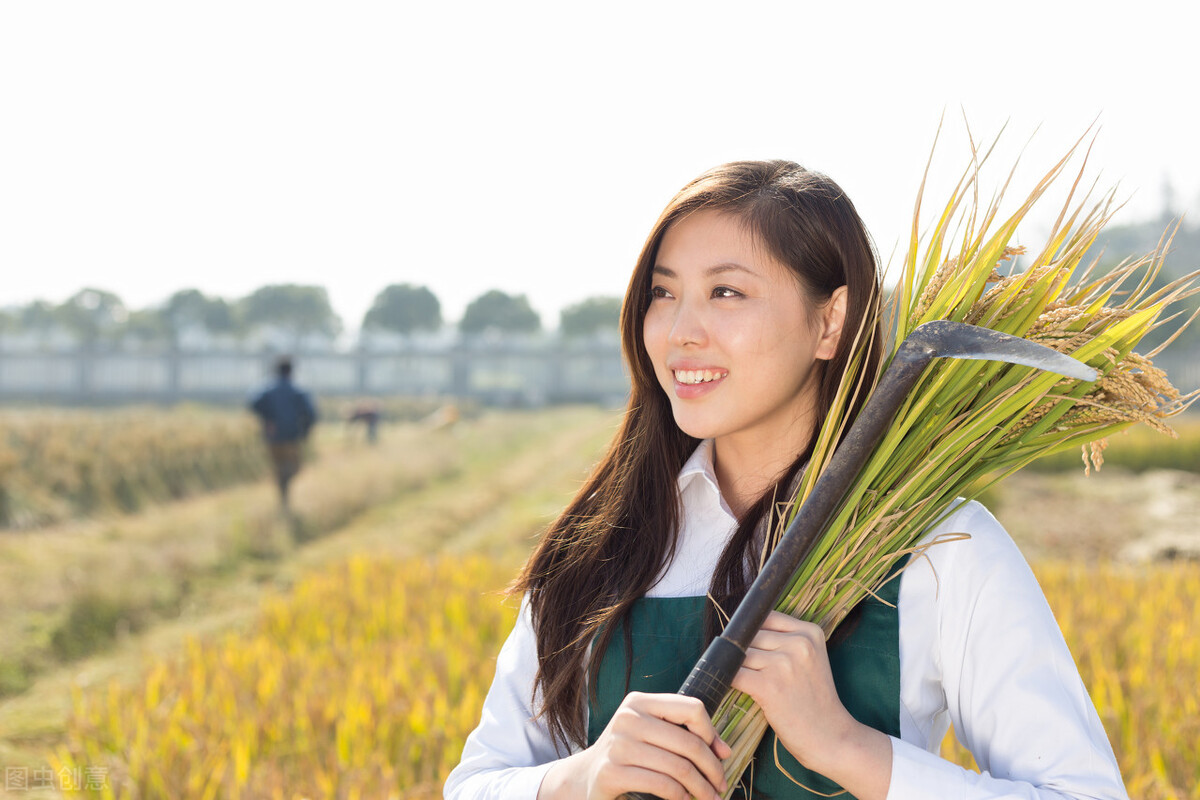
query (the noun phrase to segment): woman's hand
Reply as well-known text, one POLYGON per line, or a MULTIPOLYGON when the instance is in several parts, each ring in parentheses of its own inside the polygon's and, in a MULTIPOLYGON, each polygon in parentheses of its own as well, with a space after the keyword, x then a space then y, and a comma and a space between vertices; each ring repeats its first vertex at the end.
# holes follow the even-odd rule
POLYGON ((561 797, 609 800, 628 792, 650 793, 666 800, 717 799, 726 787, 721 759, 728 757, 731 749, 719 737, 700 700, 679 695, 633 693, 625 698, 596 742, 586 750, 557 762, 546 775, 538 794, 539 800, 561 797))
POLYGON ((762 708, 767 721, 788 751, 805 766, 837 782, 852 794, 864 800, 886 797, 891 771, 891 741, 885 734, 860 723, 851 716, 838 697, 829 662, 823 630, 817 625, 801 621, 780 612, 772 612, 748 648, 745 662, 731 683, 734 688, 750 696, 762 708))

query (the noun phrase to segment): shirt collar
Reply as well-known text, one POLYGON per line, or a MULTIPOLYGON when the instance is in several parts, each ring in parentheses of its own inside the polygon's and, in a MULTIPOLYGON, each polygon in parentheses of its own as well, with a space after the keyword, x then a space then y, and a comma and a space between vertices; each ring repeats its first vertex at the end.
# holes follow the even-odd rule
POLYGON ((719 487, 715 473, 713 454, 713 439, 704 439, 699 444, 680 470, 678 477, 678 488, 681 493, 694 481, 698 479, 706 481, 715 492, 719 493, 719 487))

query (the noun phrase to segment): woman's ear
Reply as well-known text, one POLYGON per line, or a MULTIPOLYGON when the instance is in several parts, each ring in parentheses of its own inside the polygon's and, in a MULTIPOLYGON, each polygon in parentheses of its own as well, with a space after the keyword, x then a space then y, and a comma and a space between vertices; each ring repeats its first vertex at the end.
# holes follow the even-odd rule
POLYGON ((814 358, 825 360, 832 359, 836 353, 846 316, 847 296, 847 287, 843 285, 834 290, 829 299, 819 310, 821 321, 820 337, 814 358))

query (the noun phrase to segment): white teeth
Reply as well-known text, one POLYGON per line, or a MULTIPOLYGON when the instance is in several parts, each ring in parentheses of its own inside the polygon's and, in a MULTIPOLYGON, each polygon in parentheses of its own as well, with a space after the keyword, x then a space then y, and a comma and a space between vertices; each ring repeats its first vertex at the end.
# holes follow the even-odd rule
POLYGON ((674 373, 676 381, 682 384, 697 384, 705 382, 710 382, 716 379, 723 378, 726 373, 718 372, 715 373, 711 370, 676 370, 674 373))

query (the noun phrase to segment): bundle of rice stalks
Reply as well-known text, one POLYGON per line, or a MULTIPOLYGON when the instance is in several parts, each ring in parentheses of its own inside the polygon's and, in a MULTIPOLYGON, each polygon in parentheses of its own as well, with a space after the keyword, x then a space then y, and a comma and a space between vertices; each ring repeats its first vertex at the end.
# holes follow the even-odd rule
MULTIPOLYGON (((918 195, 904 272, 889 309, 894 333, 889 358, 903 339, 920 324, 941 318, 968 323, 1040 342, 1096 368, 1098 380, 1086 382, 1022 366, 990 361, 934 359, 847 491, 816 546, 798 568, 777 610, 820 624, 829 635, 854 606, 879 587, 899 559, 915 551, 927 531, 948 513, 958 498, 971 499, 996 482, 1041 456, 1084 445, 1084 465, 1099 467, 1108 435, 1140 422, 1172 436, 1165 420, 1185 409, 1196 395, 1182 396, 1151 361, 1164 346, 1143 355, 1133 351, 1148 332, 1171 321, 1164 311, 1197 291, 1198 272, 1154 289, 1170 239, 1169 231, 1155 252, 1104 270, 1097 259, 1082 264, 1084 256, 1115 211, 1112 191, 1096 202, 1086 195, 1076 202, 1082 167, 1041 250, 1031 255, 1013 243, 1018 226, 1057 179, 1079 147, 1079 142, 1042 178, 1011 217, 1000 217, 1003 188, 985 208, 978 198, 979 171, 988 156, 977 151, 922 245, 918 238, 924 182, 918 195), (1018 256, 1026 257, 1022 269, 1012 270, 1018 256)), ((729 786, 736 785, 767 727, 762 712, 749 697, 731 690, 713 717, 717 728, 735 752, 725 763, 729 786)), ((819 431, 814 454, 792 504, 791 518, 810 493, 846 428, 846 411, 856 395, 870 391, 874 376, 857 376, 852 365, 840 389, 839 400, 819 431)))

